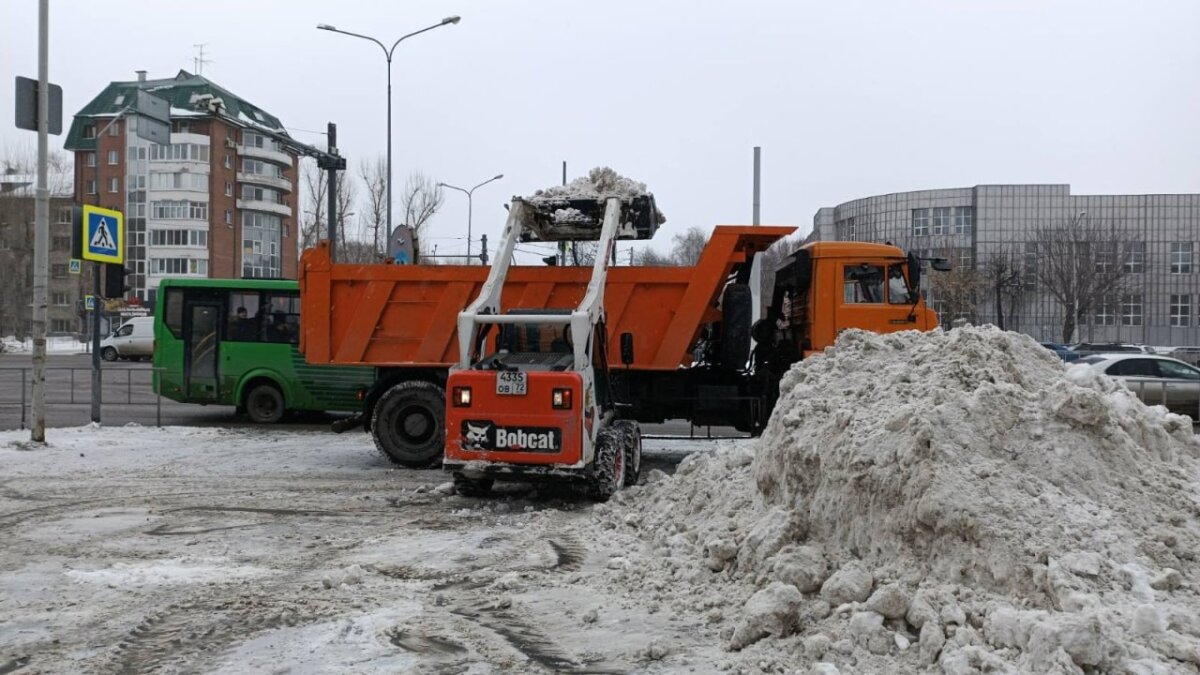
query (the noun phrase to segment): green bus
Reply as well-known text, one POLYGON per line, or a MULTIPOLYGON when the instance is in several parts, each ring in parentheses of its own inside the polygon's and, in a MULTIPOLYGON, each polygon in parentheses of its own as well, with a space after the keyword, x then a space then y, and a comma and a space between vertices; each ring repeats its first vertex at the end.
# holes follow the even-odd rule
POLYGON ((319 366, 307 364, 298 350, 300 298, 297 281, 254 279, 194 279, 174 278, 162 280, 156 298, 153 359, 155 392, 178 402, 235 406, 256 423, 277 423, 288 411, 332 411, 361 412, 362 406, 359 396, 374 383, 374 368, 319 366))

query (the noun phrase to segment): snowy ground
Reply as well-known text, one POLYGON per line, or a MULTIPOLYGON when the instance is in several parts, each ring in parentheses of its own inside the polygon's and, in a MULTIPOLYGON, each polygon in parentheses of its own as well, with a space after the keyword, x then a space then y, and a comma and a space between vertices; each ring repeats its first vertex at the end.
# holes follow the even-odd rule
MULTIPOLYGON (((91 344, 80 341, 73 337, 47 337, 47 353, 56 354, 73 354, 86 352, 91 344)), ((31 353, 33 349, 32 339, 18 340, 12 336, 0 337, 0 351, 10 353, 31 353)))
MULTIPOLYGON (((681 619, 629 591, 589 583, 612 559, 577 533, 595 531, 593 505, 568 493, 537 494, 515 486, 497 498, 478 500, 445 494, 442 472, 395 469, 377 456, 366 434, 146 427, 52 429, 49 448, 27 449, 27 432, 0 433, 0 672, 528 673, 545 672, 712 672, 723 651, 681 619), (661 660, 663 643, 671 645, 669 662, 661 660)), ((714 447, 711 442, 646 441, 652 464, 668 468, 684 454, 714 447)))

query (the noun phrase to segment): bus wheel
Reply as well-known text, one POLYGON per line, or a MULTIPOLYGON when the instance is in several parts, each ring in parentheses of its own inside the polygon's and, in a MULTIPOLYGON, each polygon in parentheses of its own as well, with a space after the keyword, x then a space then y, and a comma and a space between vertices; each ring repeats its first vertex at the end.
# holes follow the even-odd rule
POLYGON ((118 354, 115 348, 111 347, 105 347, 101 352, 101 357, 106 361, 112 362, 117 360, 118 354))
POLYGON ((276 386, 269 384, 260 384, 253 387, 245 397, 245 410, 251 421, 261 424, 270 424, 279 422, 282 418, 285 410, 284 397, 276 386))
POLYGON ((445 397, 443 388, 430 382, 413 380, 399 383, 386 391, 375 405, 372 415, 371 432, 377 448, 389 461, 415 470, 440 465, 444 451, 445 397))

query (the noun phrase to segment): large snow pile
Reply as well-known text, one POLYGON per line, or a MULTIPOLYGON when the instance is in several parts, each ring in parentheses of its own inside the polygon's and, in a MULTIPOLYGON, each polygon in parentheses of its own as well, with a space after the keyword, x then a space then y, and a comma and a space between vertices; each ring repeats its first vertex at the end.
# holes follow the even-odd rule
POLYGON ((668 605, 724 641, 733 665, 745 659, 766 670, 813 663, 816 672, 926 672, 1151 673, 1200 672, 1200 524, 1200 447, 1189 420, 1143 404, 1126 389, 1080 365, 1069 368, 1030 338, 988 327, 945 332, 880 335, 848 330, 828 352, 798 364, 782 381, 780 402, 756 450, 733 448, 685 461, 672 479, 660 475, 601 509, 600 525, 625 553, 604 581, 643 589, 649 601, 668 605))
POLYGON ((536 191, 533 198, 554 199, 589 199, 615 196, 625 198, 648 194, 647 186, 643 183, 624 177, 608 167, 595 167, 585 176, 580 177, 562 186, 554 186, 536 191))

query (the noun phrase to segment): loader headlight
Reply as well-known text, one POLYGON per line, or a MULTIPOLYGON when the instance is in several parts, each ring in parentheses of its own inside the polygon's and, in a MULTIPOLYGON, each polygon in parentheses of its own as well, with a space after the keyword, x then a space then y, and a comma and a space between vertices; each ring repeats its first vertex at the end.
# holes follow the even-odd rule
POLYGON ((472 399, 472 391, 470 387, 464 386, 459 386, 452 389, 452 402, 455 407, 470 407, 472 399))

